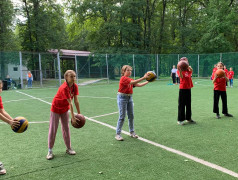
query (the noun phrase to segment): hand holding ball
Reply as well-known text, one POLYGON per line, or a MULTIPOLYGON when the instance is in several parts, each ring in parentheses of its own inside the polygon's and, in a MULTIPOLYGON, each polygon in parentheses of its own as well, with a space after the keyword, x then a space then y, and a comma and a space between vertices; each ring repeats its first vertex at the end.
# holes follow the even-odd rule
POLYGON ((78 128, 82 128, 85 124, 86 121, 84 116, 82 114, 79 114, 75 115, 76 122, 73 122, 71 118, 71 123, 73 127, 78 128))
POLYGON ((178 69, 182 71, 186 71, 187 70, 189 66, 188 61, 184 60, 182 60, 178 62, 177 67, 178 69))
POLYGON ((18 133, 22 133, 27 130, 28 126, 28 122, 26 118, 22 117, 17 117, 13 120, 15 121, 19 121, 18 122, 19 125, 15 125, 11 127, 14 132, 18 133))
POLYGON ((147 74, 148 76, 146 78, 147 81, 152 82, 158 77, 156 76, 155 72, 151 71, 148 71, 147 74))
POLYGON ((215 72, 217 76, 218 77, 220 78, 225 76, 225 71, 221 69, 219 69, 215 72))

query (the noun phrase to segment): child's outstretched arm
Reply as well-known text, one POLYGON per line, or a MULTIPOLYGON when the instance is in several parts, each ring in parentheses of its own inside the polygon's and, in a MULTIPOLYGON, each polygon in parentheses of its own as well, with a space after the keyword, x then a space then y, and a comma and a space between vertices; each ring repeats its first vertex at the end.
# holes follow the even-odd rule
POLYGON ((146 74, 142 77, 136 80, 133 80, 129 83, 134 85, 142 81, 148 77, 150 75, 148 73, 144 73, 146 74))
POLYGON ((145 81, 147 82, 139 83, 138 83, 133 86, 140 87, 141 87, 149 83, 149 81, 145 81))
POLYGON ((17 127, 21 124, 18 122, 18 120, 12 118, 4 109, 0 109, 0 119, 7 123, 12 127, 17 127))

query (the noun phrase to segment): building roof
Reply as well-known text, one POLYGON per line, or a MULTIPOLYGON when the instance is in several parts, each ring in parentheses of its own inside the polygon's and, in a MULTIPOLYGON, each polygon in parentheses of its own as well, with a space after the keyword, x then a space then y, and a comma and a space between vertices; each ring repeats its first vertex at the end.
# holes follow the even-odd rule
MULTIPOLYGON (((78 56, 89 56, 91 52, 87 51, 80 51, 74 50, 60 49, 59 52, 60 52, 60 56, 63 57, 73 57, 71 56, 75 57, 75 55, 78 56)), ((48 51, 51 53, 56 54, 58 53, 58 49, 52 49, 48 51)))

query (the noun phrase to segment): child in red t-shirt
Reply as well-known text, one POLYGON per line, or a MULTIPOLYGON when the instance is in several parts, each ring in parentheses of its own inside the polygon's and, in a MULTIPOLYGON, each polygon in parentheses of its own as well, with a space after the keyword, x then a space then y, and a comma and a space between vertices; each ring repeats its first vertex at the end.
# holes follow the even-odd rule
MULTIPOLYGON (((224 69, 226 77, 228 77, 228 72, 229 72, 225 65, 224 64, 224 69)), ((226 87, 228 87, 228 81, 226 81, 226 87)))
POLYGON ((216 72, 217 68, 217 64, 215 64, 213 70, 211 78, 212 81, 214 78, 214 73, 216 72))
MULTIPOLYGON (((3 106, 2 99, 0 95, 0 119, 5 122, 9 124, 12 127, 17 127, 21 124, 18 121, 18 120, 12 118, 5 110, 3 106)), ((0 161, 0 175, 2 175, 6 174, 6 171, 2 163, 0 161)), ((2 91, 3 84, 1 80, 0 81, 0 94, 2 91)))
MULTIPOLYGON (((213 112, 216 113, 216 118, 219 119, 221 118, 219 112, 219 98, 221 95, 222 103, 222 112, 224 115, 225 116, 229 117, 233 117, 232 115, 228 113, 227 104, 226 84, 226 83, 228 80, 226 73, 223 77, 219 78, 216 73, 214 73, 214 77, 213 81, 214 87, 214 99, 213 112)), ((224 69, 224 64, 222 62, 218 62, 217 65, 217 69, 224 69)))
POLYGON ((47 160, 53 159, 54 155, 53 154, 52 149, 54 145, 56 135, 59 122, 59 119, 61 119, 62 132, 65 144, 67 148, 66 153, 70 154, 71 155, 75 155, 76 153, 75 151, 71 149, 70 133, 69 126, 69 115, 68 110, 72 111, 71 112, 71 117, 73 122, 77 121, 74 115, 72 101, 74 98, 74 103, 77 110, 77 113, 80 114, 80 110, 79 106, 78 97, 79 93, 77 84, 75 83, 76 77, 76 73, 72 70, 67 70, 64 75, 65 81, 59 88, 57 93, 54 98, 52 103, 51 110, 49 129, 48 142, 48 146, 49 150, 46 158, 49 159, 47 160))
POLYGON ((148 81, 142 83, 138 83, 147 78, 148 77, 147 73, 141 78, 134 80, 130 78, 132 70, 132 67, 128 65, 124 65, 121 70, 121 75, 122 75, 119 83, 119 87, 117 95, 117 101, 119 112, 119 118, 117 123, 116 134, 115 139, 119 141, 123 141, 123 137, 121 135, 122 126, 123 126, 125 118, 127 112, 128 117, 129 125, 130 136, 134 138, 138 138, 134 130, 134 121, 133 102, 132 96, 133 92, 133 87, 141 87, 149 83, 148 82, 148 81))
POLYGON ((230 71, 228 72, 228 76, 230 84, 230 87, 233 87, 233 84, 234 72, 232 68, 233 67, 230 67, 230 71))
MULTIPOLYGON (((178 119, 177 123, 180 125, 184 125, 184 121, 186 120, 190 123, 196 123, 195 121, 191 119, 192 112, 191 111, 191 89, 193 86, 192 80, 191 78, 193 70, 191 67, 190 65, 186 71, 182 71, 179 67, 177 72, 180 78, 179 96, 178 103, 178 119), (186 108, 186 112, 185 114, 185 110, 186 108)), ((189 60, 185 57, 183 57, 179 60, 183 60, 187 61, 189 60)))

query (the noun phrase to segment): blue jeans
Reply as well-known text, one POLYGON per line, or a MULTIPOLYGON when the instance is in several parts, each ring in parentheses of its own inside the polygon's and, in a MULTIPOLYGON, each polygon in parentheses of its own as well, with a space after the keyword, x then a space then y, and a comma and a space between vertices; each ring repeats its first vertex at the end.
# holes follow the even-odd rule
POLYGON ((126 114, 127 111, 128 119, 129 131, 132 132, 134 131, 134 118, 133 105, 134 107, 132 96, 120 95, 119 93, 117 96, 117 101, 119 112, 119 118, 117 123, 116 134, 121 134, 122 127, 124 123, 126 114))
POLYGON ((32 87, 32 78, 29 78, 28 81, 28 88, 31 87, 32 87))
POLYGON ((233 86, 233 79, 229 79, 230 83, 230 86, 233 86))

